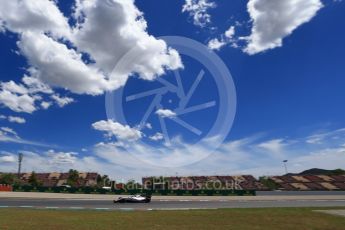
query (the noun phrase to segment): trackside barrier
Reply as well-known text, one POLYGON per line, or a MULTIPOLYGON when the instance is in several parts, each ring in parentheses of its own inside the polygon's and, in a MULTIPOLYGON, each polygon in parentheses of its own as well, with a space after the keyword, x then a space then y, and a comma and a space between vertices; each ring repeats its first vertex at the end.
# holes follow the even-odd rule
POLYGON ((12 186, 10 185, 0 184, 0 192, 9 192, 13 190, 12 186))
POLYGON ((105 194, 126 195, 130 195, 146 193, 147 194, 167 196, 255 196, 257 191, 253 190, 143 190, 145 189, 127 190, 121 189, 111 190, 111 191, 99 188, 86 187, 78 188, 48 187, 38 187, 30 186, 24 185, 26 186, 13 186, 13 191, 24 192, 37 192, 60 193, 65 193, 88 194, 105 194))

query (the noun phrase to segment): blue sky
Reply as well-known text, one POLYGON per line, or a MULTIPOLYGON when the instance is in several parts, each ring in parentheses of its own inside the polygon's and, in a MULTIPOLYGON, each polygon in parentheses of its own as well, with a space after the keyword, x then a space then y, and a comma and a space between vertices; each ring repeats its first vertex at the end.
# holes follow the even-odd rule
POLYGON ((21 150, 24 154, 24 169, 28 171, 62 171, 72 168, 106 173, 115 178, 139 178, 146 175, 170 174, 234 174, 245 173, 257 175, 283 173, 282 160, 289 159, 289 171, 300 171, 311 167, 332 168, 343 167, 345 160, 345 111, 342 105, 345 99, 343 87, 345 82, 344 41, 345 2, 341 1, 324 0, 284 1, 278 3, 273 0, 227 1, 159 1, 151 0, 123 1, 119 0, 101 1, 54 2, 45 0, 40 0, 36 6, 18 1, 1 4, 0 15, 0 77, 1 84, 0 93, 0 171, 16 171, 15 156, 21 150), (231 131, 226 135, 222 145, 214 151, 212 139, 203 144, 193 145, 207 136, 219 111, 220 98, 216 83, 210 71, 197 60, 182 54, 161 40, 159 36, 182 36, 204 44, 206 49, 217 54, 229 69, 236 89, 236 109, 231 131), (173 92, 164 93, 161 103, 161 114, 156 107, 142 128, 138 126, 154 95, 126 103, 125 97, 161 87, 160 78, 176 85, 175 73, 179 72, 185 93, 192 87, 202 68, 205 72, 187 107, 214 102, 209 108, 180 116, 176 112, 180 98, 173 92), (123 102, 115 101, 115 110, 123 109, 127 123, 107 117, 105 105, 105 94, 110 91, 124 94, 123 102), (135 47, 138 58, 120 70, 112 70, 125 54, 135 47), (175 122, 176 117, 201 130, 199 135, 175 122), (166 122, 170 146, 160 124, 159 118, 166 122))

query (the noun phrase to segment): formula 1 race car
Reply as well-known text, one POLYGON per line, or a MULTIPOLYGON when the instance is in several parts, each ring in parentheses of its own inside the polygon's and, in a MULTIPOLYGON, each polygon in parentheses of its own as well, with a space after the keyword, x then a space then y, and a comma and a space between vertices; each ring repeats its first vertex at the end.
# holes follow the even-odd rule
POLYGON ((112 201, 115 203, 149 203, 151 200, 151 195, 131 195, 133 196, 124 197, 120 197, 116 200, 112 201))

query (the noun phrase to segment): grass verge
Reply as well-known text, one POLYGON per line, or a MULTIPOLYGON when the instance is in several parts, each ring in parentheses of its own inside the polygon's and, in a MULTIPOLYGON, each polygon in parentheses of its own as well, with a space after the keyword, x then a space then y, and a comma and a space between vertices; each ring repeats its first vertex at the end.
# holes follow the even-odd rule
POLYGON ((188 211, 135 211, 131 212, 109 211, 79 211, 55 210, 16 209, 9 208, 7 209, 0 209, 0 230, 31 230, 43 229, 54 230, 67 229, 71 230, 119 229, 123 230, 132 229, 162 229, 166 230, 175 229, 230 229, 253 230, 274 230, 278 229, 283 230, 343 230, 345 225, 345 218, 343 217, 324 214, 311 211, 318 209, 318 210, 326 208, 269 208, 247 209, 194 210, 188 211))

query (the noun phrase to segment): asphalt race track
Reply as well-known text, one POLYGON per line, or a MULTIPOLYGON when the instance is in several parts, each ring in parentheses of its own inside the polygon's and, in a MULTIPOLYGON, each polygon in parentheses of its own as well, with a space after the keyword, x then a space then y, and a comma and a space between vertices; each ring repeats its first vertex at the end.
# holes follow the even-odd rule
POLYGON ((345 195, 328 195, 320 196, 302 195, 300 196, 267 196, 245 197, 236 197, 234 198, 224 197, 170 197, 166 200, 165 197, 154 197, 150 204, 114 204, 109 197, 101 199, 66 199, 56 198, 52 199, 42 198, 44 199, 23 197, 16 198, 0 197, 0 208, 10 208, 14 207, 25 208, 56 209, 71 209, 80 210, 84 209, 101 210, 120 210, 124 211, 139 210, 173 210, 196 209, 207 209, 230 208, 250 208, 273 207, 340 207, 345 207, 345 195))

